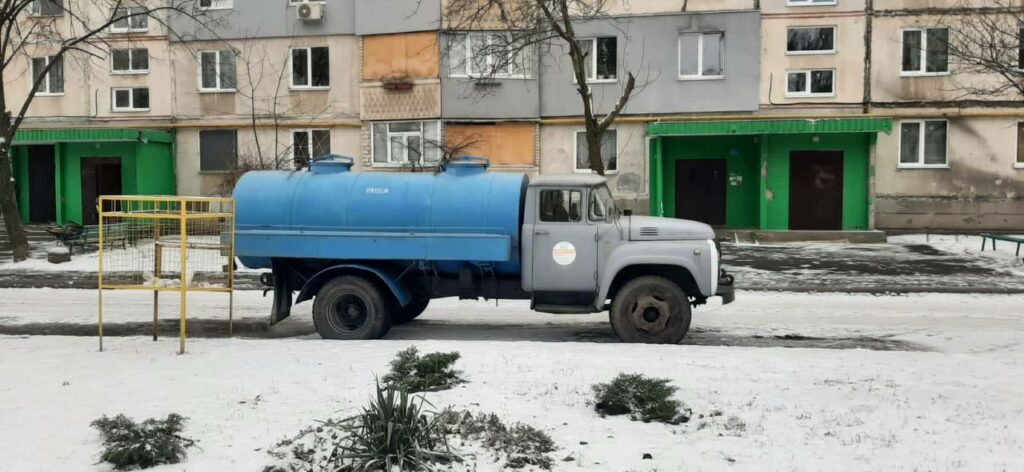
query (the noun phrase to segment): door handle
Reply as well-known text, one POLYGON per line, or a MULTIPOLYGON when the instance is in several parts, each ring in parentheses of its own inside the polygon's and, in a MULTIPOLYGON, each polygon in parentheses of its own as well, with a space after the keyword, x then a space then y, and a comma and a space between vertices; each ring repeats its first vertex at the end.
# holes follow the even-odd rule
POLYGON ((542 229, 538 229, 534 231, 535 236, 536 235, 544 235, 549 234, 549 231, 547 230, 542 229))

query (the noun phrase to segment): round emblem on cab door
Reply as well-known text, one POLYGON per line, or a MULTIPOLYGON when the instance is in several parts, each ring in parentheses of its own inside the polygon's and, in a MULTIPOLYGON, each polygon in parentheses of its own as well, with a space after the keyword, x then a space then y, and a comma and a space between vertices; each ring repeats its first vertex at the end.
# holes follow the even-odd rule
POLYGON ((554 245, 552 252, 553 261, 560 265, 568 265, 574 262, 576 255, 576 248, 572 243, 565 241, 561 241, 554 245))

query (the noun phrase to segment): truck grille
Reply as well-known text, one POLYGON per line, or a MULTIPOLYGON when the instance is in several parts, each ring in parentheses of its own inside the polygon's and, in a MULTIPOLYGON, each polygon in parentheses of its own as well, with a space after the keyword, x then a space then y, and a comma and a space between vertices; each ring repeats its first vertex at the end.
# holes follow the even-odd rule
POLYGON ((640 236, 645 236, 649 237, 658 236, 659 232, 657 227, 640 227, 639 232, 640 236))

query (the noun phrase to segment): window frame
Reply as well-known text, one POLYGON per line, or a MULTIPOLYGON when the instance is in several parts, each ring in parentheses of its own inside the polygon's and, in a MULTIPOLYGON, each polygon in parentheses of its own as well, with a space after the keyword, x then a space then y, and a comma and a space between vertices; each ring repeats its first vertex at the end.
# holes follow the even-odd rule
POLYGON ((936 27, 932 28, 924 27, 905 27, 900 29, 900 77, 925 77, 946 76, 951 74, 951 65, 949 59, 947 45, 947 62, 945 71, 928 72, 927 69, 928 40, 929 36, 928 29, 946 29, 948 38, 949 32, 949 27, 936 27), (921 33, 921 45, 919 50, 920 56, 920 69, 913 71, 907 71, 903 70, 903 60, 905 37, 906 33, 916 31, 921 33))
POLYGON ((151 110, 152 95, 149 93, 150 87, 146 86, 129 86, 127 87, 111 87, 110 104, 111 112, 119 113, 148 112, 151 110), (150 102, 146 108, 135 108, 135 96, 134 91, 140 89, 146 89, 149 96, 149 102, 150 102), (123 107, 118 107, 116 103, 116 92, 123 90, 129 90, 129 99, 131 106, 127 108, 123 107))
POLYGON ((51 0, 59 3, 60 10, 59 13, 53 14, 46 14, 42 13, 42 8, 36 6, 41 4, 40 2, 47 0, 33 0, 32 4, 29 8, 29 18, 54 18, 63 17, 65 11, 64 0, 51 0))
POLYGON ((111 50, 110 59, 110 73, 113 75, 145 75, 150 73, 149 65, 151 57, 150 58, 148 48, 130 48, 123 48, 111 50), (119 70, 115 69, 114 54, 114 50, 119 50, 128 51, 128 60, 129 70, 119 70), (147 59, 147 68, 137 70, 131 69, 134 55, 134 51, 140 51, 138 50, 146 51, 147 59))
MULTIPOLYGON (((507 31, 468 31, 451 33, 448 39, 450 45, 454 38, 460 36, 465 38, 464 48, 465 54, 461 72, 453 73, 455 67, 449 54, 448 76, 455 78, 474 78, 491 77, 498 79, 524 80, 533 78, 533 63, 527 64, 527 61, 533 61, 533 52, 525 52, 533 47, 520 49, 516 55, 520 57, 516 60, 511 60, 509 64, 514 64, 518 61, 522 61, 522 66, 519 73, 510 72, 502 74, 487 74, 473 73, 470 68, 474 56, 471 47, 474 37, 484 37, 490 42, 490 38, 498 34, 511 34, 507 31)), ((491 71, 493 62, 493 55, 487 55, 486 69, 491 71)))
MULTIPOLYGON (((1024 156, 1021 152, 1021 146, 1024 145, 1024 140, 1022 140, 1022 128, 1024 128, 1024 121, 1017 121, 1017 153, 1014 157, 1013 169, 1024 170, 1024 156)), ((948 127, 947 132, 948 134, 948 127)), ((948 162, 948 156, 947 159, 948 162)))
POLYGON ((948 119, 909 119, 898 121, 899 131, 897 138, 897 152, 896 156, 898 169, 949 169, 949 148, 950 128, 948 119), (945 162, 941 164, 928 164, 924 163, 925 156, 926 128, 926 122, 944 122, 946 131, 945 136, 945 162), (912 163, 906 163, 902 162, 902 136, 903 124, 914 123, 920 125, 920 132, 918 141, 918 158, 916 162, 912 163))
POLYGON ((198 136, 197 140, 199 144, 198 161, 199 159, 199 174, 222 174, 231 172, 238 166, 239 150, 238 129, 234 128, 230 128, 228 129, 202 129, 198 130, 198 136), (202 137, 204 132, 225 132, 225 131, 234 133, 234 162, 230 169, 214 169, 204 170, 202 166, 203 162, 202 157, 202 137))
POLYGON ((199 93, 235 93, 238 91, 237 84, 237 53, 233 49, 227 48, 226 49, 206 50, 197 51, 199 56, 197 75, 197 84, 199 93), (236 87, 232 88, 222 88, 221 54, 228 50, 231 54, 235 54, 236 67, 235 72, 236 87), (209 54, 213 52, 216 56, 215 69, 217 88, 208 88, 203 86, 203 67, 202 58, 204 54, 209 54))
POLYGON ((331 89, 330 64, 330 46, 295 46, 289 48, 288 69, 290 77, 289 86, 289 90, 310 91, 322 91, 331 89), (327 50, 328 64, 328 85, 324 86, 313 86, 313 57, 312 50, 317 48, 322 48, 327 50), (306 71, 309 85, 296 85, 294 71, 294 50, 306 50, 306 71))
POLYGON ((541 188, 537 195, 537 211, 536 216, 537 224, 555 224, 568 225, 591 224, 587 217, 589 212, 588 199, 588 193, 584 191, 585 187, 565 186, 558 186, 556 187, 547 187, 541 188), (573 192, 579 194, 579 213, 577 219, 572 219, 571 213, 567 213, 568 221, 545 220, 542 206, 544 203, 544 193, 553 191, 562 192, 568 192, 569 196, 568 201, 571 209, 572 196, 573 192))
MULTIPOLYGON (((149 31, 149 19, 148 15, 138 15, 134 16, 129 16, 124 19, 128 24, 127 28, 120 28, 115 26, 116 22, 111 22, 109 29, 109 33, 119 34, 144 33, 149 31), (132 19, 141 17, 146 19, 146 28, 136 28, 132 27, 132 19)), ((117 9, 120 10, 126 10, 128 15, 135 15, 131 12, 134 10, 140 10, 145 11, 146 7, 128 6, 124 6, 117 9)), ((118 15, 115 9, 114 16, 118 15)))
MULTIPOLYGON (((596 36, 583 38, 579 38, 577 42, 588 41, 592 41, 591 51, 591 55, 589 59, 591 62, 591 69, 593 73, 593 77, 586 77, 586 82, 599 84, 604 83, 617 83, 619 78, 618 73, 619 72, 618 63, 619 56, 618 51, 618 36, 609 36, 596 36), (601 39, 611 39, 615 40, 616 56, 616 61, 615 65, 616 71, 615 77, 604 79, 597 79, 597 62, 598 54, 596 54, 597 48, 597 41, 601 39)), ((573 83, 576 83, 575 74, 573 78, 573 83)))
POLYGON ((794 69, 786 71, 786 86, 784 90, 784 97, 789 98, 833 98, 837 96, 837 87, 836 80, 837 76, 835 68, 809 68, 807 69, 794 69), (828 93, 816 93, 811 91, 811 76, 813 72, 821 72, 826 71, 831 72, 832 76, 832 90, 828 93), (801 73, 806 74, 806 78, 805 82, 807 87, 805 92, 790 92, 788 87, 789 83, 789 76, 794 73, 801 73))
POLYGON ((838 5, 838 0, 827 0, 823 2, 816 2, 813 0, 786 0, 786 7, 803 7, 826 6, 834 6, 838 5))
POLYGON ((307 163, 307 167, 314 159, 321 156, 314 155, 313 151, 315 142, 313 134, 315 132, 326 132, 328 141, 328 154, 333 153, 332 133, 330 128, 293 128, 291 131, 291 161, 294 168, 298 169, 295 151, 296 149, 296 139, 295 135, 298 133, 307 133, 307 143, 310 155, 307 163))
POLYGON ((685 81, 694 80, 720 80, 725 79, 725 31, 702 31, 700 32, 694 32, 680 33, 677 38, 677 80, 685 81), (720 34, 722 37, 722 47, 720 53, 722 74, 717 75, 703 75, 704 48, 704 43, 705 35, 720 34), (698 44, 697 48, 698 54, 698 60, 697 64, 698 74, 694 75, 684 75, 681 70, 682 64, 682 40, 683 36, 698 36, 698 44))
POLYGON ((442 124, 440 120, 394 120, 392 121, 377 121, 369 122, 370 142, 370 161, 371 167, 387 168, 392 167, 400 168, 409 166, 412 163, 407 159, 408 153, 406 150, 406 160, 402 161, 393 161, 391 153, 391 139, 392 135, 408 136, 417 134, 411 131, 391 132, 390 125, 394 124, 413 123, 419 124, 420 129, 418 135, 420 136, 421 150, 420 155, 423 157, 417 165, 424 167, 435 167, 440 160, 440 149, 437 150, 438 154, 435 160, 426 160, 428 141, 426 134, 426 123, 437 123, 437 140, 443 139, 442 124), (383 124, 387 126, 385 143, 387 143, 386 152, 386 162, 378 162, 375 160, 376 146, 376 141, 374 135, 374 126, 383 124))
MULTIPOLYGON (((63 71, 61 92, 54 92, 50 91, 51 87, 50 80, 50 75, 53 71, 52 67, 46 74, 46 77, 40 85, 41 88, 44 83, 46 86, 46 92, 37 90, 33 96, 40 97, 60 97, 65 95, 66 87, 66 68, 63 62, 63 56, 58 59, 62 62, 61 67, 63 71)), ((30 93, 35 81, 34 59, 44 59, 45 63, 44 67, 49 66, 50 63, 56 60, 57 56, 53 55, 45 55, 47 56, 35 57, 30 58, 30 70, 32 79, 28 81, 28 88, 30 93)))
POLYGON ((838 53, 838 25, 796 25, 794 26, 787 26, 786 31, 786 42, 787 42, 785 55, 790 56, 815 55, 833 55, 838 53), (798 51, 790 51, 788 48, 788 39, 790 30, 806 29, 832 29, 833 37, 832 49, 828 50, 798 51))
MULTIPOLYGON (((593 173, 593 170, 589 167, 582 169, 578 168, 579 160, 578 162, 579 138, 582 133, 584 141, 586 139, 585 130, 574 130, 573 135, 574 139, 572 144, 573 152, 574 173, 589 174, 593 173)), ((605 175, 614 175, 619 173, 618 164, 619 156, 619 152, 617 128, 613 127, 609 127, 604 133, 614 132, 615 136, 615 169, 612 170, 605 168, 605 175)))
POLYGON ((203 0, 197 0, 196 5, 198 9, 206 11, 217 10, 224 10, 233 9, 234 0, 209 0, 210 6, 203 7, 201 4, 203 0), (216 4, 221 3, 221 6, 216 4))

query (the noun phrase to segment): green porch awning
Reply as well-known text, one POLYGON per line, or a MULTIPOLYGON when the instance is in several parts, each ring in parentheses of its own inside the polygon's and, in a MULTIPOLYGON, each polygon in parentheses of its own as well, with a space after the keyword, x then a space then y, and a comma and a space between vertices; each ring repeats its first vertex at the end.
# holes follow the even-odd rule
POLYGON ((170 143, 174 140, 171 133, 165 131, 132 129, 22 129, 15 134, 13 145, 36 144, 49 144, 63 142, 133 142, 170 143))
POLYGON ((890 133, 893 128, 893 118, 825 118, 821 119, 761 120, 699 121, 687 122, 662 122, 648 124, 647 135, 652 137, 667 136, 705 136, 730 135, 787 134, 822 133, 876 133, 881 132, 890 133))

